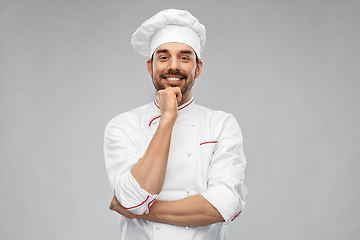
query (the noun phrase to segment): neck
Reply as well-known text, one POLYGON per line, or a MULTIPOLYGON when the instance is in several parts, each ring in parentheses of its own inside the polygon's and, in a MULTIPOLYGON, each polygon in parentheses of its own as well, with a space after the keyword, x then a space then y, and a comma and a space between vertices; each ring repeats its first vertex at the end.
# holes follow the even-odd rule
POLYGON ((186 95, 182 96, 182 98, 179 105, 180 106, 189 101, 192 97, 192 93, 189 91, 186 95))

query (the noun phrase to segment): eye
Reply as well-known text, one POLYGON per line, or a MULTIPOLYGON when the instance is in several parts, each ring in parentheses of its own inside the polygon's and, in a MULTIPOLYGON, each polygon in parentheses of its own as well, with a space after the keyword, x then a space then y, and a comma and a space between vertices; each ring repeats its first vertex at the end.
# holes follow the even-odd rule
POLYGON ((181 60, 187 61, 191 59, 187 56, 183 56, 182 55, 181 60))

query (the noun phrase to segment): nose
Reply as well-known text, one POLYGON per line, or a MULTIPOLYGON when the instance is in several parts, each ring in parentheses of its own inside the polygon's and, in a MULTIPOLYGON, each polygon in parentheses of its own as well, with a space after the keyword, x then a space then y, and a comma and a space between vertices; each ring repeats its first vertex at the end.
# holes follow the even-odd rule
POLYGON ((173 57, 174 58, 171 58, 170 62, 169 60, 168 70, 179 70, 179 66, 178 59, 173 57))

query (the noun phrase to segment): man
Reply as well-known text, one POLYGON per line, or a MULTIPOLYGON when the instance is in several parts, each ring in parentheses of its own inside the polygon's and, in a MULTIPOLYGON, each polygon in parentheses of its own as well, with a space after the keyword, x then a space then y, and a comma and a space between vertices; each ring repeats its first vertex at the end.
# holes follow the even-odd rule
POLYGON ((104 154, 109 180, 114 193, 110 208, 120 214, 121 239, 136 240, 149 239, 204 239, 209 240, 226 239, 227 228, 226 223, 233 221, 241 212, 245 204, 245 197, 248 191, 243 182, 246 162, 242 147, 242 136, 240 128, 232 115, 219 111, 214 111, 195 104, 192 95, 192 87, 196 78, 200 76, 203 65, 200 54, 205 44, 205 27, 187 11, 169 9, 160 12, 143 23, 133 35, 132 45, 138 52, 148 57, 147 68, 156 90, 155 100, 151 103, 126 113, 120 114, 109 122, 105 130, 104 154))

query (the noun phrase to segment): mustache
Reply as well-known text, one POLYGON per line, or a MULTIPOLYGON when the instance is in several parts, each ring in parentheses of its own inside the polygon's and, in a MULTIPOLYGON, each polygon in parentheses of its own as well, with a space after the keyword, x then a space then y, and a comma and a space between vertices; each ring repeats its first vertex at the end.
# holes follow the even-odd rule
POLYGON ((187 76, 185 73, 184 73, 180 71, 176 71, 170 70, 170 71, 160 74, 160 77, 165 78, 163 77, 171 75, 176 76, 180 76, 181 78, 185 78, 186 80, 187 76))

